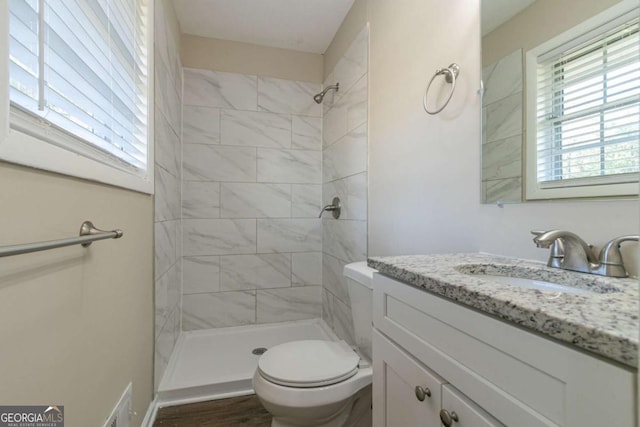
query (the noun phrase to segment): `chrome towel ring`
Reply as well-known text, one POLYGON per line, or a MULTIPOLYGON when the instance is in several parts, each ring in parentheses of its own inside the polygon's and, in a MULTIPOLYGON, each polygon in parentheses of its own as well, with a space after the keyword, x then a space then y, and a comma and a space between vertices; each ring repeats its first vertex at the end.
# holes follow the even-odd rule
POLYGON ((423 99, 423 105, 424 109, 428 114, 433 115, 440 113, 448 104, 451 99, 455 89, 456 81, 460 71, 459 65, 453 62, 448 68, 437 69, 435 73, 431 78, 427 86, 423 99), (440 75, 445 75, 445 81, 452 84, 450 92, 445 102, 441 107, 434 111, 430 111, 427 106, 427 99, 430 88, 435 78, 440 75))

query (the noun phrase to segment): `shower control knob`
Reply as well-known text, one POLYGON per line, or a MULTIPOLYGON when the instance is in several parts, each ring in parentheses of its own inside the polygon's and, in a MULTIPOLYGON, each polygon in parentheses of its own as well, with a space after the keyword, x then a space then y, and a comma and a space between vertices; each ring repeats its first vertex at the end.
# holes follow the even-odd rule
POLYGON ((418 400, 422 402, 423 401, 424 401, 426 397, 431 397, 431 391, 428 387, 416 386, 415 389, 415 394, 418 400))
POLYGON ((341 203, 339 197, 334 197, 331 205, 327 205, 323 207, 319 214, 318 218, 322 218, 322 214, 326 211, 331 211, 334 219, 339 219, 341 212, 341 203))
POLYGON ((446 409, 442 409, 440 412, 440 417, 442 424, 446 427, 450 427, 452 426, 454 422, 458 422, 459 418, 456 412, 452 411, 452 412, 447 411, 446 409))

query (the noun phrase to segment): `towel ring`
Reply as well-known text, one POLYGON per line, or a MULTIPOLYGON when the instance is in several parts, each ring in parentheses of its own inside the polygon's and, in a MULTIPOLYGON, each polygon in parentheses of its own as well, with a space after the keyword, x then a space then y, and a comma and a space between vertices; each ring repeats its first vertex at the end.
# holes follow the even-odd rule
POLYGON ((440 113, 448 104, 450 101, 454 92, 456 84, 456 81, 460 71, 460 67, 456 63, 452 63, 448 68, 437 69, 435 73, 431 78, 427 86, 423 99, 423 105, 424 109, 428 114, 433 115, 440 113), (427 97, 431 86, 435 78, 440 75, 445 75, 445 81, 452 84, 450 92, 444 104, 438 109, 434 111, 430 111, 427 106, 427 97))

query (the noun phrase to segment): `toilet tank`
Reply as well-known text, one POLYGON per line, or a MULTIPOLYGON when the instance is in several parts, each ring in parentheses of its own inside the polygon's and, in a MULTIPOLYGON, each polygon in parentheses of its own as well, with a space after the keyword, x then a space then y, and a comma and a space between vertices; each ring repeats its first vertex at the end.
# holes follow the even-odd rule
POLYGON ((373 282, 373 274, 377 270, 368 267, 366 261, 349 264, 345 266, 343 272, 347 284, 350 299, 356 344, 363 354, 371 360, 372 344, 372 307, 373 299, 372 290, 373 282))

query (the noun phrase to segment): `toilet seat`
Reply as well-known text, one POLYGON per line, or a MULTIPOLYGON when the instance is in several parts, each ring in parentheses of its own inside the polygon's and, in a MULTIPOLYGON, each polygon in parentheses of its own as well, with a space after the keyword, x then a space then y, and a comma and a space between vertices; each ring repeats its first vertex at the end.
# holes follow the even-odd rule
POLYGON ((345 341, 304 340, 302 341, 295 341, 274 346, 261 356, 258 362, 258 370, 261 376, 270 382, 283 386, 298 388, 309 388, 326 386, 338 383, 354 376, 358 371, 359 356, 345 341))

